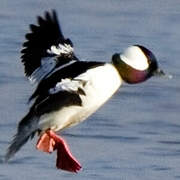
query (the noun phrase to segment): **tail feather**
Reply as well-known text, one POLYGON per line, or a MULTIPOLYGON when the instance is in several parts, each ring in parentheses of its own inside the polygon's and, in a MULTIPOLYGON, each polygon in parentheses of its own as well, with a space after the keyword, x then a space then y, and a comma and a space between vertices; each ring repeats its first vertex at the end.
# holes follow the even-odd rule
POLYGON ((16 134, 11 142, 11 143, 7 150, 5 157, 5 162, 6 162, 15 155, 16 152, 27 142, 29 138, 33 138, 34 135, 37 130, 37 119, 39 119, 30 112, 21 120, 21 122, 19 124, 18 129, 16 134))
POLYGON ((11 143, 9 147, 8 148, 7 152, 5 156, 5 162, 8 162, 9 159, 14 156, 17 151, 27 142, 30 136, 26 136, 26 137, 24 136, 22 137, 21 133, 17 133, 11 143))

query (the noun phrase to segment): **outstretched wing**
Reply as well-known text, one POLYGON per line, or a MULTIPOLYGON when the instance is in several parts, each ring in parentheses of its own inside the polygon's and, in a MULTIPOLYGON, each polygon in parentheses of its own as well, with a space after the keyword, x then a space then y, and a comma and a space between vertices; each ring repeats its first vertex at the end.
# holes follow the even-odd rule
POLYGON ((73 45, 70 39, 65 39, 62 33, 57 17, 56 13, 54 10, 51 12, 45 12, 45 16, 44 17, 40 17, 40 15, 37 19, 39 25, 35 25, 31 24, 30 27, 31 32, 25 35, 27 41, 23 43, 23 48, 21 52, 22 54, 21 59, 22 57, 22 63, 24 64, 25 74, 30 80, 34 82, 38 82, 41 80, 57 68, 71 62, 72 61, 76 61, 78 60, 74 54, 73 45))

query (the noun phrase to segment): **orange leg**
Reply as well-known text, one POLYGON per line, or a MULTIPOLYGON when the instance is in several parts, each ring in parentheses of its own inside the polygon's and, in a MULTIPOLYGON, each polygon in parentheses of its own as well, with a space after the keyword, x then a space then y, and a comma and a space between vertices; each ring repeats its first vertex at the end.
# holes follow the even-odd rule
POLYGON ((57 168, 73 172, 77 172, 81 169, 81 165, 80 164, 72 154, 65 140, 56 134, 52 130, 48 130, 41 136, 37 143, 36 148, 41 151, 50 153, 54 151, 55 150, 57 150, 57 155, 56 166, 57 168))

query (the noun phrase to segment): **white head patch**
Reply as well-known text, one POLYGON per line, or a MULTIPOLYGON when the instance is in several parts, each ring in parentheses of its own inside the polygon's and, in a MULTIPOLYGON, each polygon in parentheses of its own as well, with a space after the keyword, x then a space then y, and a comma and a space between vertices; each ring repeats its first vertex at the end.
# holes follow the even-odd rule
POLYGON ((131 46, 129 47, 121 54, 120 55, 121 60, 127 64, 135 69, 140 70, 144 70, 148 68, 149 66, 147 58, 142 50, 137 46, 131 46))
POLYGON ((69 54, 73 52, 74 51, 73 47, 70 46, 72 45, 67 44, 61 45, 63 44, 59 44, 57 47, 53 45, 54 46, 50 46, 52 47, 46 51, 50 54, 60 55, 63 54, 69 54))

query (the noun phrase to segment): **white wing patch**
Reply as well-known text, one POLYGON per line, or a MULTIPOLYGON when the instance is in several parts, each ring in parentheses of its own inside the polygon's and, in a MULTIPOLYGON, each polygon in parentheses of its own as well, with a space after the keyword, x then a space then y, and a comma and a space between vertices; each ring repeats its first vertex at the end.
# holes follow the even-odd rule
POLYGON ((47 50, 47 53, 52 54, 58 55, 65 54, 70 54, 75 50, 70 46, 72 45, 66 44, 62 45, 62 44, 57 45, 59 46, 54 46, 54 45, 50 47, 51 48, 47 50))
POLYGON ((53 57, 46 57, 48 58, 43 58, 41 62, 41 66, 35 70, 29 78, 28 78, 32 84, 34 84, 39 82, 56 66, 56 61, 51 58, 53 57))
POLYGON ((68 78, 64 79, 62 79, 61 82, 57 83, 55 87, 50 89, 49 92, 50 94, 54 94, 59 92, 60 91, 65 90, 63 91, 76 92, 80 89, 84 89, 83 88, 86 83, 86 81, 75 79, 72 80, 68 78))

